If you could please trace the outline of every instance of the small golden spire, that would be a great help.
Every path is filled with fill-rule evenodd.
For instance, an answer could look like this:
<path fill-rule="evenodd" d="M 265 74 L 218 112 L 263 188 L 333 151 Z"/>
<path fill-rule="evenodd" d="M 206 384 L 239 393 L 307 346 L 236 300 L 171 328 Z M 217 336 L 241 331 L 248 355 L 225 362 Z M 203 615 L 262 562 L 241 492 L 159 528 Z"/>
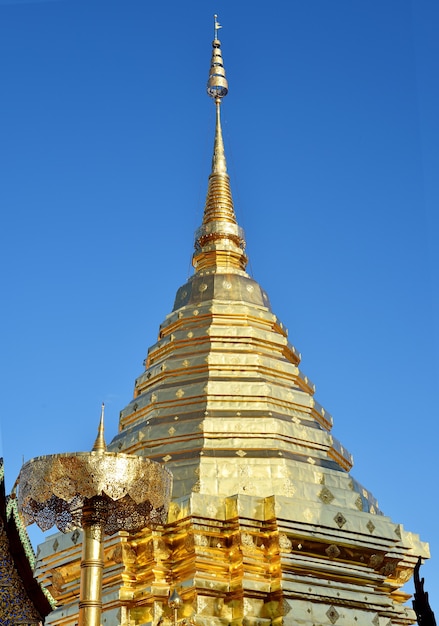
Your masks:
<path fill-rule="evenodd" d="M 106 443 L 104 437 L 104 412 L 105 406 L 102 402 L 100 420 L 98 430 L 98 434 L 92 449 L 92 451 L 99 452 L 105 452 L 107 449 Z"/>
<path fill-rule="evenodd" d="M 195 234 L 195 252 L 193 256 L 193 262 L 196 272 L 211 270 L 235 273 L 245 273 L 247 258 L 245 254 L 245 240 L 243 230 L 238 226 L 235 215 L 225 155 L 221 124 L 220 108 L 222 100 L 228 93 L 228 84 L 222 58 L 221 44 L 218 38 L 218 31 L 221 27 L 215 14 L 214 19 L 214 37 L 211 63 L 207 85 L 207 94 L 213 98 L 216 106 L 216 124 L 211 174 L 210 175 L 202 225 Z"/>

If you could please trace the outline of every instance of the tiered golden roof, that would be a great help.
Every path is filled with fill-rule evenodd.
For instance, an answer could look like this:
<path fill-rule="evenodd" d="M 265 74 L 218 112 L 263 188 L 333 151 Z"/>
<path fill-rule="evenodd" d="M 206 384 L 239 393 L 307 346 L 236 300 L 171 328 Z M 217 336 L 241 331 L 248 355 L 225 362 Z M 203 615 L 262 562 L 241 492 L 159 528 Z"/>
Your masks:
<path fill-rule="evenodd" d="M 428 546 L 380 513 L 375 498 L 350 475 L 352 456 L 331 434 L 332 418 L 314 398 L 314 385 L 299 369 L 300 355 L 288 340 L 286 328 L 271 309 L 266 291 L 246 273 L 245 238 L 235 216 L 221 129 L 221 100 L 228 92 L 216 20 L 208 90 L 216 105 L 216 126 L 212 166 L 202 224 L 195 236 L 194 274 L 177 292 L 174 308 L 161 325 L 157 342 L 149 349 L 144 370 L 135 381 L 134 398 L 121 412 L 119 430 L 109 448 L 141 454 L 165 464 L 174 475 L 174 491 L 168 524 L 159 532 L 146 531 L 133 538 L 121 538 L 120 552 L 114 542 L 107 545 L 107 624 L 172 624 L 173 614 L 167 598 L 177 589 L 182 602 L 177 615 L 199 625 L 295 625 L 385 626 L 414 623 L 414 613 L 402 603 L 407 597 L 399 588 L 409 579 L 418 555 L 428 556 Z M 41 550 L 40 576 L 50 585 L 52 572 L 59 571 L 67 576 L 65 585 L 58 588 L 58 597 L 69 609 L 55 618 L 56 626 L 74 626 L 75 589 L 69 578 L 72 548 L 67 539 L 62 558 L 45 544 Z"/>

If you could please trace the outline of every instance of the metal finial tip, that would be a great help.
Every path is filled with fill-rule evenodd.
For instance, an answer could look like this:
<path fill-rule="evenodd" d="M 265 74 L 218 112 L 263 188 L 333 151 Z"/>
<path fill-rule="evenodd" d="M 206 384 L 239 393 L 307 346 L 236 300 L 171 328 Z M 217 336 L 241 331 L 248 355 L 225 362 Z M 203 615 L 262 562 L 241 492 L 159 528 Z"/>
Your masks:
<path fill-rule="evenodd" d="M 102 402 L 100 420 L 98 430 L 98 434 L 93 446 L 92 451 L 100 452 L 104 452 L 107 448 L 104 437 L 104 418 L 105 404 Z"/>
<path fill-rule="evenodd" d="M 228 84 L 224 67 L 218 34 L 218 30 L 222 28 L 217 19 L 217 14 L 214 17 L 214 39 L 212 43 L 213 49 L 208 81 L 207 86 L 207 92 L 209 96 L 213 98 L 217 104 L 221 101 L 220 99 L 226 96 L 228 92 Z"/>
<path fill-rule="evenodd" d="M 178 593 L 176 588 L 174 588 L 174 589 L 170 597 L 169 596 L 168 604 L 171 608 L 175 609 L 180 607 L 183 603 L 181 596 Z"/>

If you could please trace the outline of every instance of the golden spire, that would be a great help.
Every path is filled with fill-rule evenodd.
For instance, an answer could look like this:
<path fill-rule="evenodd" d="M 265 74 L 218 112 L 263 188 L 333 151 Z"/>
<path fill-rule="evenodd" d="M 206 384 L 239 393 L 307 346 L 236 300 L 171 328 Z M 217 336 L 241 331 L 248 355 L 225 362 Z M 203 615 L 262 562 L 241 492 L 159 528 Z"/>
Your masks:
<path fill-rule="evenodd" d="M 193 264 L 197 273 L 204 270 L 237 273 L 244 273 L 247 262 L 244 233 L 237 223 L 233 203 L 225 155 L 222 133 L 220 109 L 222 100 L 228 93 L 228 83 L 226 77 L 218 34 L 220 25 L 215 14 L 214 19 L 214 37 L 211 64 L 207 86 L 207 94 L 214 99 L 216 110 L 216 126 L 211 174 L 210 175 L 202 225 L 195 234 L 195 251 L 193 257 Z"/>
<path fill-rule="evenodd" d="M 93 446 L 92 451 L 99 452 L 105 452 L 107 449 L 106 443 L 104 437 L 104 414 L 105 406 L 102 402 L 101 410 L 100 421 L 98 429 L 98 434 Z"/>

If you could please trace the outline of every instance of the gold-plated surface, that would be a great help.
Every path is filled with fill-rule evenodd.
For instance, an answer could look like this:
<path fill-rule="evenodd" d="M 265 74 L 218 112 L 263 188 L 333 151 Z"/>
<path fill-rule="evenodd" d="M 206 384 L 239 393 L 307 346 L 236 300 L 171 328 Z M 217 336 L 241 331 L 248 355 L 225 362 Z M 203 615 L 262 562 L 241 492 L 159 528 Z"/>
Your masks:
<path fill-rule="evenodd" d="M 271 309 L 266 291 L 246 273 L 245 240 L 235 216 L 221 132 L 220 105 L 226 87 L 217 24 L 215 19 L 214 52 L 209 79 L 217 117 L 212 165 L 202 223 L 195 237 L 194 274 L 177 292 L 173 309 L 160 326 L 157 342 L 149 348 L 143 372 L 135 379 L 133 399 L 120 413 L 119 430 L 108 449 L 144 455 L 168 467 L 174 475 L 173 499 L 165 526 L 143 530 L 134 536 L 107 538 L 104 544 L 104 604 L 106 626 L 171 626 L 176 618 L 175 607 L 168 604 L 173 589 L 179 592 L 178 618 L 203 626 L 316 626 L 407 626 L 416 620 L 402 587 L 411 577 L 418 555 L 429 557 L 428 545 L 383 514 L 374 496 L 352 476 L 353 456 L 332 436 L 332 416 L 315 400 L 315 385 L 300 369 L 301 353 L 289 342 L 287 329 Z M 37 572 L 51 589 L 58 579 L 53 571 L 64 575 L 64 582 L 58 585 L 58 599 L 64 606 L 49 619 L 48 625 L 74 626 L 77 614 L 77 587 L 74 582 L 77 554 L 72 547 L 73 535 L 48 540 L 41 547 Z"/>
<path fill-rule="evenodd" d="M 84 534 L 82 549 L 79 609 L 79 625 L 84 626 L 92 626 L 99 625 L 102 608 L 102 580 L 104 564 L 103 541 L 103 528 L 106 512 L 100 499 L 93 498 L 85 503 L 82 512 L 82 522 Z"/>

